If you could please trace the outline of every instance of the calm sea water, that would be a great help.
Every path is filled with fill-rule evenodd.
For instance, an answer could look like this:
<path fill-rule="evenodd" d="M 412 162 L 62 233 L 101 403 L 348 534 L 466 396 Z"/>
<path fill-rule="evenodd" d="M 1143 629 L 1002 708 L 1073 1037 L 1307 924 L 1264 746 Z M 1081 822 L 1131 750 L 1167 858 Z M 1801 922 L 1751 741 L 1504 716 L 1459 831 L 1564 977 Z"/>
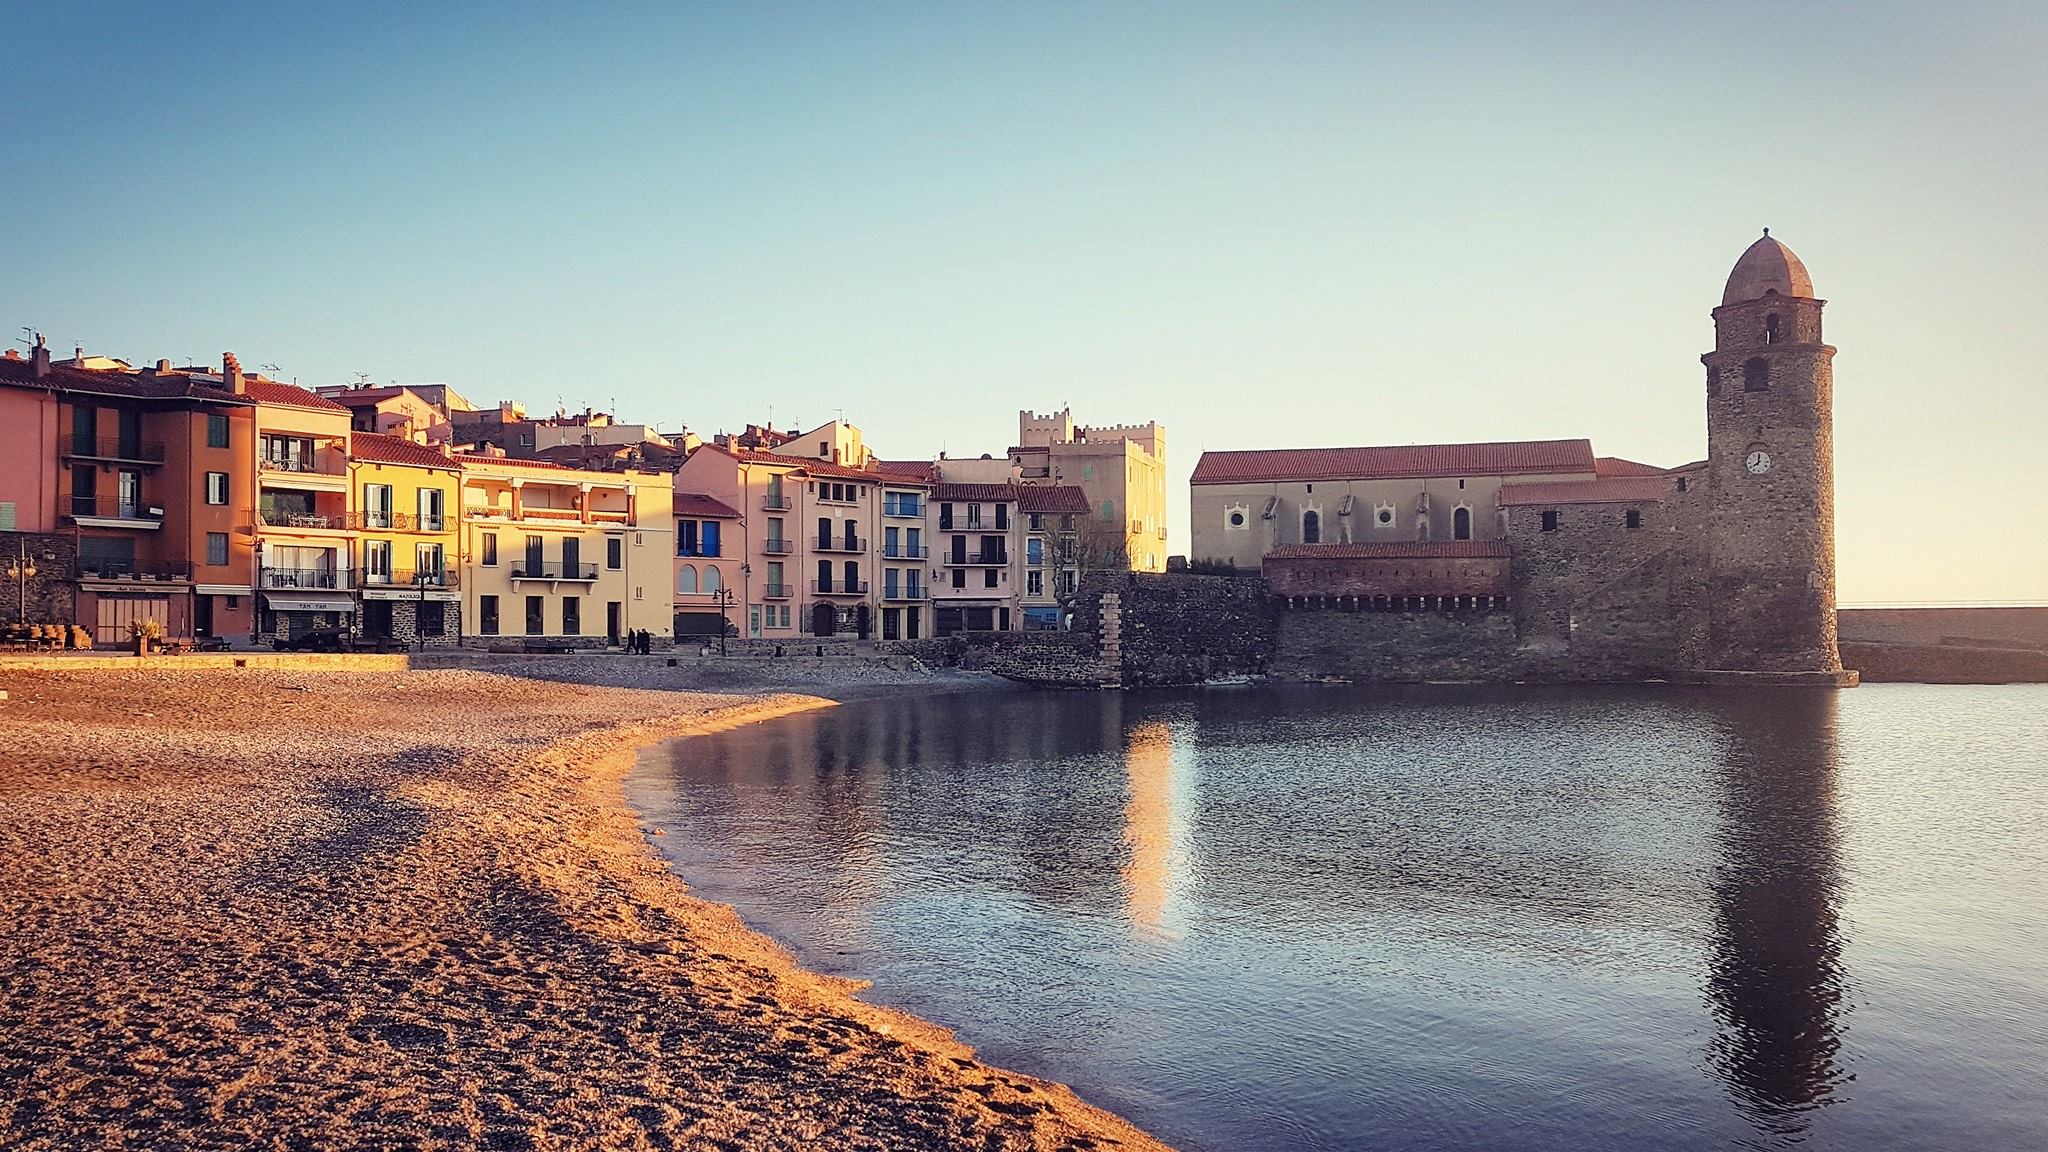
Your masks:
<path fill-rule="evenodd" d="M 672 831 L 658 843 L 701 896 L 728 902 L 813 968 L 874 981 L 869 997 L 949 1025 L 991 1060 L 1061 1081 L 1186 1149 L 2048 1148 L 2048 688 L 1877 686 L 1852 691 L 1263 687 L 1175 695 L 1006 693 L 873 700 L 651 750 L 629 787 L 639 808 Z"/>

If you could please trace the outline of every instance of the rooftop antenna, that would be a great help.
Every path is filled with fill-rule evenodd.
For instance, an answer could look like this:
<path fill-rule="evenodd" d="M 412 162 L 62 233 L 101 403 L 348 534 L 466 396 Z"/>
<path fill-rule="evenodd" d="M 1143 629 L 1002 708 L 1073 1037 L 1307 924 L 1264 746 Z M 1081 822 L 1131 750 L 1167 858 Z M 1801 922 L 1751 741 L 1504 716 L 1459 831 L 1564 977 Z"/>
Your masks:
<path fill-rule="evenodd" d="M 368 373 L 359 371 L 352 374 L 356 377 L 356 387 L 360 388 L 367 386 L 370 376 Z"/>
<path fill-rule="evenodd" d="M 35 345 L 37 333 L 32 326 L 23 326 L 19 329 L 24 333 L 24 337 L 18 342 L 27 347 L 33 348 Z"/>
<path fill-rule="evenodd" d="M 258 366 L 273 377 L 281 374 L 281 366 L 273 362 L 267 362 Z"/>

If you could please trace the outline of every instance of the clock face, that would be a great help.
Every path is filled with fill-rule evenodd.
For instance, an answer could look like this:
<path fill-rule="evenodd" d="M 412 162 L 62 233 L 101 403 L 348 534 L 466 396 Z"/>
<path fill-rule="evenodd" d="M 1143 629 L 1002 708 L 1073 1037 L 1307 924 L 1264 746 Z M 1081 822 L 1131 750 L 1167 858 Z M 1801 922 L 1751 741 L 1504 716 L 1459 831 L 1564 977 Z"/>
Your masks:
<path fill-rule="evenodd" d="M 1771 459 L 1766 451 L 1759 449 L 1751 451 L 1746 457 L 1745 464 L 1747 470 L 1750 474 L 1759 476 L 1767 473 L 1771 466 Z"/>

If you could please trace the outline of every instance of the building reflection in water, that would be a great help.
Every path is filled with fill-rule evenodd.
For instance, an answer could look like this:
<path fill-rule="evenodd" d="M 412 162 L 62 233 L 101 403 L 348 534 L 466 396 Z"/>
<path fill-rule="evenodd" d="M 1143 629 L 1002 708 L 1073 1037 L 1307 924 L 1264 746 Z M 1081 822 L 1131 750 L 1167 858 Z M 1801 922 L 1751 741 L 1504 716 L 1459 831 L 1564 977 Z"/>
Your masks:
<path fill-rule="evenodd" d="M 1719 1028 L 1708 1049 L 1708 1063 L 1750 1123 L 1772 1139 L 1793 1143 L 1805 1137 L 1815 1110 L 1836 1102 L 1847 1077 L 1838 1059 L 1846 1009 L 1839 917 L 1840 879 L 1835 810 L 1836 764 L 1835 693 L 1827 691 L 1779 690 L 1729 696 L 1714 703 L 1725 730 L 1721 844 L 1712 884 L 1715 904 L 1706 992 Z"/>
<path fill-rule="evenodd" d="M 1123 834 L 1126 856 L 1122 877 L 1127 913 L 1134 927 L 1177 935 L 1179 930 L 1170 917 L 1170 901 L 1185 870 L 1184 805 L 1178 802 L 1179 781 L 1174 727 L 1167 719 L 1148 718 L 1135 721 L 1123 736 L 1127 797 Z"/>

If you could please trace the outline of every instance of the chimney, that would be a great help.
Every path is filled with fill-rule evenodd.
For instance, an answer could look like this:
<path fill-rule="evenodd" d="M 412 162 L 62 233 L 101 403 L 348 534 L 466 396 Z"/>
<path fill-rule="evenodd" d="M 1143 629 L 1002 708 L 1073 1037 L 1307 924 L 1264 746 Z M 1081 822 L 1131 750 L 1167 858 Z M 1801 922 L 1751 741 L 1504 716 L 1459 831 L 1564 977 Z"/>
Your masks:
<path fill-rule="evenodd" d="M 223 381 L 228 391 L 238 395 L 246 394 L 246 382 L 238 358 L 231 352 L 224 352 L 223 357 Z"/>
<path fill-rule="evenodd" d="M 78 367 L 83 368 L 84 355 L 83 346 L 74 345 L 74 365 Z"/>
<path fill-rule="evenodd" d="M 50 355 L 42 334 L 35 334 L 31 355 L 34 377 L 39 378 L 47 376 L 50 371 Z"/>

